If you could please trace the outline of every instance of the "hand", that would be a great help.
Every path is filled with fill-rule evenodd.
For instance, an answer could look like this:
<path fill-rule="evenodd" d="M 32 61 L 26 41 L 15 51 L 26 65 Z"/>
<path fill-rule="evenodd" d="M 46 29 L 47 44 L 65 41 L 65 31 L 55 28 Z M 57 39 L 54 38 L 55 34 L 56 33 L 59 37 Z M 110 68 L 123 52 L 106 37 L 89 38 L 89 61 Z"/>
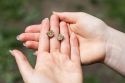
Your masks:
<path fill-rule="evenodd" d="M 59 16 L 60 19 L 66 22 L 70 23 L 70 27 L 73 32 L 77 33 L 78 41 L 79 39 L 80 48 L 80 52 L 81 60 L 83 64 L 90 64 L 96 62 L 103 62 L 105 60 L 106 54 L 107 37 L 108 31 L 107 33 L 108 26 L 101 20 L 95 17 L 85 13 L 81 12 L 74 13 L 72 12 L 66 12 L 62 13 L 54 12 L 55 15 Z"/>
<path fill-rule="evenodd" d="M 35 68 L 33 69 L 30 65 L 26 58 L 20 51 L 16 50 L 11 51 L 12 55 L 14 56 L 16 60 L 21 73 L 23 78 L 25 82 L 26 83 L 71 83 L 82 83 L 82 72 L 80 64 L 80 59 L 78 46 L 78 42 L 76 37 L 74 33 L 71 34 L 70 39 L 69 38 L 68 30 L 67 26 L 65 22 L 61 22 L 61 23 L 55 26 L 51 26 L 51 30 L 53 30 L 55 34 L 55 36 L 49 40 L 49 39 L 46 33 L 49 31 L 49 20 L 47 19 L 45 19 L 41 22 L 43 23 L 39 25 L 41 28 L 42 29 L 40 34 L 39 41 L 37 58 Z M 57 41 L 56 36 L 58 35 L 59 31 L 59 26 L 60 26 L 60 33 L 64 35 L 65 39 L 60 43 L 61 42 Z"/>
<path fill-rule="evenodd" d="M 51 21 L 51 25 L 53 25 L 52 23 L 58 24 L 59 22 L 58 16 L 59 17 L 61 21 L 62 20 L 70 24 L 70 29 L 77 34 L 77 36 L 79 43 L 80 54 L 81 60 L 83 64 L 90 64 L 96 62 L 103 62 L 105 60 L 106 54 L 107 35 L 108 33 L 107 31 L 108 27 L 104 22 L 97 18 L 85 13 L 80 12 L 76 13 L 67 12 L 61 13 L 54 12 L 54 14 L 57 16 L 52 15 L 51 18 L 50 23 Z M 27 27 L 25 31 L 27 33 L 24 33 L 19 36 L 19 39 L 22 41 L 28 41 L 25 44 L 26 47 L 37 49 L 38 47 L 38 39 L 39 35 L 40 27 L 39 25 L 33 25 L 28 27 Z M 31 41 L 32 40 L 34 41 Z"/>

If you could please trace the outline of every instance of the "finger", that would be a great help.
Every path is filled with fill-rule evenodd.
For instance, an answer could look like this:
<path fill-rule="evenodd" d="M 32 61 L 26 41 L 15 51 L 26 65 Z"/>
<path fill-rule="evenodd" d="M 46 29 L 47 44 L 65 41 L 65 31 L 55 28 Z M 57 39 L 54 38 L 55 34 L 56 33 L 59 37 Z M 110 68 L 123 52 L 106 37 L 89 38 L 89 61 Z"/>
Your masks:
<path fill-rule="evenodd" d="M 38 25 L 32 25 L 27 27 L 25 30 L 26 33 L 39 33 L 41 29 L 41 28 L 40 24 L 36 24 Z"/>
<path fill-rule="evenodd" d="M 38 52 L 38 56 L 40 52 L 41 53 L 47 51 L 48 53 L 49 49 L 49 39 L 47 35 L 48 30 L 49 32 L 49 26 L 50 28 L 49 24 L 49 20 L 50 19 L 46 18 L 42 21 L 41 25 L 42 29 L 40 33 L 39 41 Z"/>
<path fill-rule="evenodd" d="M 79 35 L 83 34 L 83 31 L 82 33 L 81 28 L 80 30 L 76 24 L 70 24 L 69 27 L 70 30 L 74 32 L 74 33 Z M 82 34 L 80 34 L 80 33 L 81 33 Z"/>
<path fill-rule="evenodd" d="M 34 50 L 38 49 L 38 42 L 34 41 L 26 41 L 23 45 L 28 48 L 31 49 L 36 49 Z"/>
<path fill-rule="evenodd" d="M 23 33 L 17 36 L 17 40 L 24 41 L 38 41 L 39 39 L 39 33 Z"/>
<path fill-rule="evenodd" d="M 72 32 L 72 30 L 70 28 L 70 24 L 67 23 L 68 26 L 69 38 Z"/>
<path fill-rule="evenodd" d="M 50 39 L 50 52 L 57 51 L 59 51 L 60 45 L 60 43 L 57 39 L 57 37 L 59 33 L 59 20 L 58 16 L 54 15 L 52 15 L 50 20 L 50 24 L 51 28 L 50 28 L 53 32 L 54 30 L 54 37 Z"/>
<path fill-rule="evenodd" d="M 33 54 L 37 56 L 38 55 L 38 51 L 35 51 Z"/>
<path fill-rule="evenodd" d="M 74 33 L 72 32 L 70 39 L 71 49 L 71 60 L 74 62 L 79 64 L 80 62 L 79 50 L 78 43 L 77 39 Z"/>
<path fill-rule="evenodd" d="M 33 69 L 29 63 L 27 59 L 22 52 L 21 52 L 17 50 L 12 50 L 14 51 L 10 51 L 10 52 L 15 58 L 17 64 L 20 71 L 20 72 L 25 79 L 30 76 L 31 76 L 31 75 L 33 71 Z"/>
<path fill-rule="evenodd" d="M 69 42 L 69 36 L 68 27 L 66 23 L 65 22 L 61 22 L 60 25 L 60 32 L 65 38 L 61 43 L 61 52 L 67 55 L 70 55 L 70 44 L 69 46 L 70 42 L 69 44 L 70 40 Z"/>
<path fill-rule="evenodd" d="M 76 12 L 54 12 L 52 13 L 56 15 L 60 17 L 59 18 L 63 21 L 71 23 L 75 23 L 76 22 L 78 18 L 80 13 Z"/>

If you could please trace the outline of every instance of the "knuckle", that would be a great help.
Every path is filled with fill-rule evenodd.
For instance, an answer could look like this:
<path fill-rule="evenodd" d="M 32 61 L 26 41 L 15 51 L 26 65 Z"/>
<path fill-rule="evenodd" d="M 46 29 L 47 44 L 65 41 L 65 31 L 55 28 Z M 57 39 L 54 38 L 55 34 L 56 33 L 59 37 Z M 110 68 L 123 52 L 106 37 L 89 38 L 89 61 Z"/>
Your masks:
<path fill-rule="evenodd" d="M 39 34 L 35 34 L 37 35 L 34 35 L 35 40 L 39 40 Z"/>

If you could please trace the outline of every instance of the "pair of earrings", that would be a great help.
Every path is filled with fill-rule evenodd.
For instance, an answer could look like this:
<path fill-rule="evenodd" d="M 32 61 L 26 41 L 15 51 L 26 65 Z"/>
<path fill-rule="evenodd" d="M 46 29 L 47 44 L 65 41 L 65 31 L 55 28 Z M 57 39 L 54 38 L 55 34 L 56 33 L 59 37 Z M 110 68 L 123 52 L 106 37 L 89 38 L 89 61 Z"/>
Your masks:
<path fill-rule="evenodd" d="M 54 31 L 51 30 L 47 32 L 47 36 L 50 38 L 54 37 Z M 59 34 L 57 38 L 57 40 L 62 41 L 64 38 L 65 37 L 61 34 Z"/>

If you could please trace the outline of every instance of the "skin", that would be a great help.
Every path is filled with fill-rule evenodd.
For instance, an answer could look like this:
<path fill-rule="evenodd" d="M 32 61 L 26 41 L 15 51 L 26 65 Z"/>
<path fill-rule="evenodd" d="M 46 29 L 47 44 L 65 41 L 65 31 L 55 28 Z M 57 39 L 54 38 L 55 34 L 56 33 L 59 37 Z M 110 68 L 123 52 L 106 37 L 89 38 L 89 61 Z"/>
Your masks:
<path fill-rule="evenodd" d="M 83 12 L 53 12 L 54 15 L 58 16 L 59 19 L 66 22 L 69 23 L 70 28 L 73 32 L 77 34 L 78 42 L 79 42 L 80 56 L 82 64 L 90 64 L 98 62 L 101 62 L 105 64 L 115 70 L 121 74 L 125 76 L 125 60 L 124 62 L 125 56 L 125 43 L 124 45 L 125 39 L 125 34 L 119 31 L 112 28 L 106 24 L 101 20 L 95 17 L 90 15 Z M 35 40 L 33 36 L 32 39 L 29 34 L 34 34 L 34 36 L 39 37 L 39 35 L 35 35 L 34 33 L 39 33 L 40 29 L 39 25 L 33 25 L 26 28 L 25 33 L 23 33 L 17 38 L 21 41 L 25 41 L 24 40 L 27 35 L 25 46 L 33 49 L 37 49 L 38 48 L 38 44 L 37 46 L 39 40 L 36 38 Z M 56 19 L 54 19 L 52 14 L 51 18 L 53 18 L 53 20 L 49 20 L 53 22 L 57 20 L 59 20 L 55 18 Z M 29 41 L 32 40 L 33 40 L 33 42 Z M 31 45 L 33 46 L 35 47 L 31 47 Z M 30 42 L 30 46 L 29 44 Z"/>
<path fill-rule="evenodd" d="M 49 24 L 50 24 L 48 19 L 47 18 L 43 20 L 41 25 L 41 30 L 39 40 L 38 50 L 36 62 L 35 68 L 32 68 L 28 61 L 22 52 L 18 50 L 14 50 L 10 51 L 11 53 L 15 58 L 21 74 L 25 83 L 71 83 L 82 83 L 83 78 L 82 73 L 82 71 L 80 61 L 79 51 L 77 38 L 73 32 L 69 38 L 68 30 L 67 26 L 65 22 L 60 22 L 62 23 L 58 24 L 58 27 L 51 26 L 51 29 L 56 30 L 55 34 L 56 36 L 59 32 L 59 26 L 60 28 L 60 33 L 64 35 L 66 39 L 61 42 L 57 41 L 55 36 L 52 38 L 50 40 L 46 34 L 49 30 Z M 66 49 L 67 45 L 70 49 Z"/>
<path fill-rule="evenodd" d="M 50 19 L 50 25 L 54 26 L 53 25 L 53 23 L 54 21 L 57 26 L 59 23 L 59 18 L 60 17 L 61 20 L 63 20 L 70 23 L 70 29 L 76 33 L 77 35 L 78 41 L 79 39 L 79 44 L 80 54 L 81 60 L 83 64 L 89 64 L 100 61 L 104 61 L 103 60 L 105 56 L 106 50 L 106 38 L 104 38 L 105 34 L 104 35 L 104 31 L 106 31 L 107 26 L 100 20 L 94 17 L 87 14 L 78 13 L 72 14 L 74 15 L 76 15 L 75 17 L 77 18 L 68 19 L 68 20 L 63 17 L 60 16 L 58 15 L 59 16 L 58 18 L 57 16 L 57 12 L 56 15 L 52 15 Z M 28 27 L 27 27 L 25 31 L 27 33 L 22 33 L 22 34 L 18 36 L 19 40 L 24 41 L 26 41 L 24 45 L 27 47 L 32 48 L 38 49 L 36 48 L 38 48 L 38 41 L 40 29 L 39 25 L 33 25 Z M 72 16 L 72 15 L 71 13 L 70 16 Z M 91 19 L 91 21 L 88 20 Z M 77 20 L 78 18 L 78 22 Z M 35 42 L 36 40 L 37 42 Z M 83 18 L 85 19 L 82 19 Z M 86 51 L 83 51 L 84 50 Z"/>

